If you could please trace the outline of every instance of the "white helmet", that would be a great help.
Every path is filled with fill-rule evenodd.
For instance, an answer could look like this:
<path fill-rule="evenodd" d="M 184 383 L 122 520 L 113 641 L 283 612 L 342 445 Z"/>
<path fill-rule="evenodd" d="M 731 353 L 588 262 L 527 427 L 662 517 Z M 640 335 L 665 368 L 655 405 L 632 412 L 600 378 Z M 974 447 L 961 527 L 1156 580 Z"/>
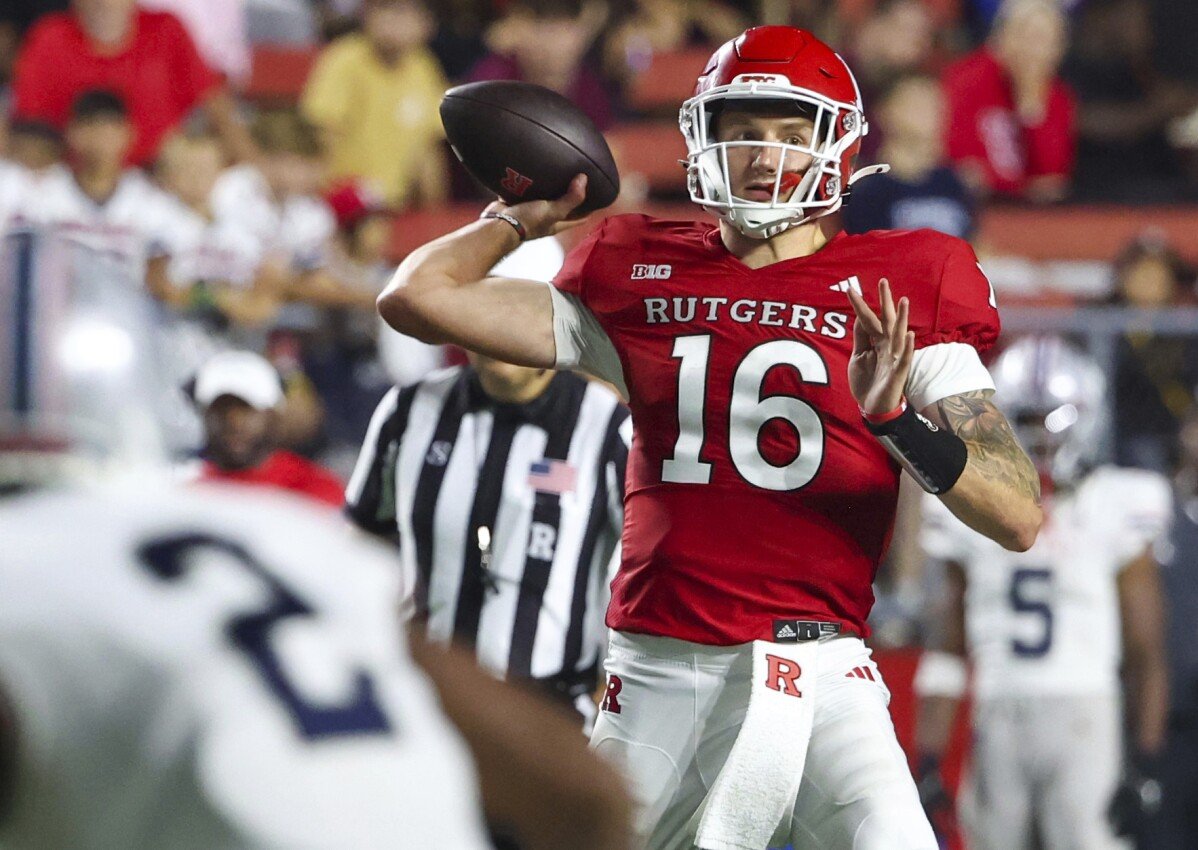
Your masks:
<path fill-rule="evenodd" d="M 993 364 L 991 370 L 996 387 L 995 401 L 1011 422 L 1019 438 L 1042 473 L 1058 485 L 1072 484 L 1098 461 L 1105 426 L 1107 381 L 1104 372 L 1090 355 L 1060 337 L 1048 336 L 1032 336 L 1023 338 L 1006 348 Z"/>
<path fill-rule="evenodd" d="M 169 394 L 179 392 L 162 374 L 155 309 L 140 284 L 140 273 L 118 257 L 95 250 L 64 235 L 21 231 L 7 235 L 0 246 L 0 325 L 6 352 L 0 360 L 0 488 L 19 488 L 65 477 L 89 477 L 112 468 L 124 470 L 164 467 L 169 458 Z"/>
<path fill-rule="evenodd" d="M 887 170 L 887 166 L 873 166 L 854 173 L 852 169 L 863 136 L 868 133 L 858 86 L 847 64 L 832 49 L 804 30 L 782 26 L 753 27 L 717 50 L 699 79 L 694 96 L 682 105 L 679 125 L 687 144 L 688 189 L 691 200 L 732 224 L 745 236 L 763 239 L 838 210 L 851 183 L 863 176 Z M 811 118 L 815 127 L 810 144 L 802 145 L 757 141 L 714 141 L 713 119 L 729 101 L 747 101 L 790 104 L 800 113 Z M 777 148 L 781 163 L 788 153 L 810 155 L 811 163 L 801 176 L 778 167 L 771 200 L 765 201 L 746 200 L 733 195 L 728 164 L 729 147 Z"/>

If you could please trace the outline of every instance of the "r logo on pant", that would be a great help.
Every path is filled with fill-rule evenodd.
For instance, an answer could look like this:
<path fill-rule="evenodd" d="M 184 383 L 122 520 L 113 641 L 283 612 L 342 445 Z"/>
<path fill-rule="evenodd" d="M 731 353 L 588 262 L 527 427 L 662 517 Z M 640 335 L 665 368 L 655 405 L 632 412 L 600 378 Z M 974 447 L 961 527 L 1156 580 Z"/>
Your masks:
<path fill-rule="evenodd" d="M 771 654 L 765 654 L 768 665 L 766 684 L 769 688 L 794 697 L 801 697 L 802 695 L 796 684 L 801 675 L 801 667 L 795 662 L 786 658 Z"/>
<path fill-rule="evenodd" d="M 600 707 L 602 711 L 617 714 L 621 714 L 621 708 L 618 697 L 622 689 L 622 681 L 619 676 L 613 674 L 609 674 L 607 682 L 605 694 Z"/>

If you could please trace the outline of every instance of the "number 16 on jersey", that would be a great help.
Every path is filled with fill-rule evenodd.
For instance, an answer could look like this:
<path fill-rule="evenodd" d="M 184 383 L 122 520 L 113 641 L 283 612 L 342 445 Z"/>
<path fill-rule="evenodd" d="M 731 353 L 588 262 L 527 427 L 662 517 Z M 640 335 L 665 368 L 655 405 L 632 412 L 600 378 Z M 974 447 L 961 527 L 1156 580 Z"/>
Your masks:
<path fill-rule="evenodd" d="M 829 382 L 827 366 L 815 348 L 796 340 L 776 339 L 755 346 L 741 359 L 735 370 L 728 414 L 728 454 L 737 473 L 752 486 L 775 491 L 796 490 L 810 483 L 821 466 L 824 444 L 824 427 L 815 408 L 800 399 L 789 395 L 760 396 L 766 374 L 775 366 L 792 366 L 803 382 L 826 386 Z M 703 334 L 675 338 L 672 357 L 681 361 L 678 380 L 678 411 L 679 433 L 672 456 L 664 460 L 661 480 L 668 483 L 709 484 L 713 464 L 700 459 L 705 440 L 705 420 L 709 364 L 713 337 Z M 799 451 L 787 464 L 775 465 L 762 456 L 759 446 L 760 430 L 773 419 L 782 419 L 791 425 L 799 437 Z"/>

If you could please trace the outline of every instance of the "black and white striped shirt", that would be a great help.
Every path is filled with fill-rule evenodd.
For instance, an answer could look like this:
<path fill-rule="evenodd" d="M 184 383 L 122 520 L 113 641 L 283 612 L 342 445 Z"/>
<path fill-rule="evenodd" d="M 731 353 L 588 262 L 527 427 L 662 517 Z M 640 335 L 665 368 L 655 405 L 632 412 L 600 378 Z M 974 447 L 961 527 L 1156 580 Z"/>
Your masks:
<path fill-rule="evenodd" d="M 611 574 L 623 522 L 624 473 L 631 436 L 630 414 L 609 389 L 568 372 L 557 373 L 541 396 L 524 405 L 500 403 L 486 395 L 473 368 L 459 367 L 436 372 L 417 384 L 391 391 L 378 406 L 347 492 L 347 513 L 366 531 L 398 539 L 407 571 L 418 578 L 418 606 L 426 616 L 429 639 L 445 642 L 452 638 L 475 648 L 480 664 L 500 674 L 543 680 L 556 691 L 572 697 L 594 690 L 597 664 L 607 637 L 603 623 Z"/>

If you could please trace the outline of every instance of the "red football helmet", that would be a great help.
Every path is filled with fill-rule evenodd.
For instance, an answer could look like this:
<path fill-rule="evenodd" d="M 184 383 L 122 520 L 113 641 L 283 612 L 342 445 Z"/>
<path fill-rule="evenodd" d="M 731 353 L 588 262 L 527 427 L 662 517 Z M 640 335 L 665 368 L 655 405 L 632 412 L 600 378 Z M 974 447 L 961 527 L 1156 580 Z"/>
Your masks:
<path fill-rule="evenodd" d="M 886 169 L 878 165 L 853 174 L 853 162 L 860 148 L 860 139 L 868 132 L 859 89 L 850 69 L 838 54 L 807 31 L 781 25 L 752 28 L 717 49 L 699 79 L 694 96 L 683 104 L 679 122 L 688 147 L 688 188 L 691 199 L 726 220 L 747 236 L 765 239 L 796 225 L 839 210 L 843 192 L 857 178 Z M 728 100 L 768 100 L 792 101 L 798 110 L 815 122 L 810 144 L 800 145 L 760 141 L 715 141 L 712 130 L 713 118 Z M 778 167 L 771 201 L 753 201 L 734 196 L 728 166 L 727 149 L 734 146 L 779 147 L 780 163 L 788 152 L 808 154 L 813 160 L 800 179 Z"/>

